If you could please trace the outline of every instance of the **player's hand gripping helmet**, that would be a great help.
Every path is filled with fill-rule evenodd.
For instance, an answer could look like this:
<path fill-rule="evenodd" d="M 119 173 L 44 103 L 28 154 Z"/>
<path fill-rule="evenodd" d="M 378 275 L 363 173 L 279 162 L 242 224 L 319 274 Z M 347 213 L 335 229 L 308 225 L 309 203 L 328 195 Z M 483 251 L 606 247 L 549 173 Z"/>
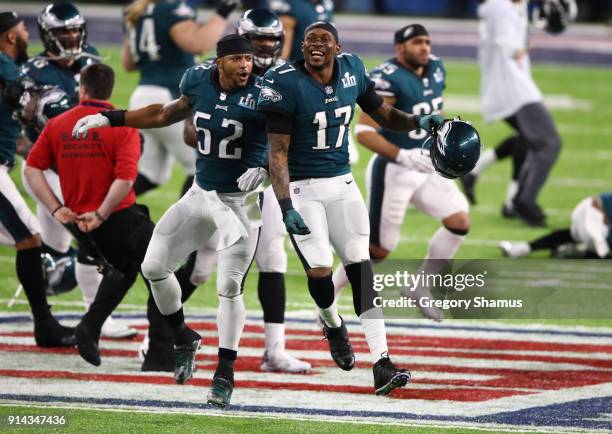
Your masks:
<path fill-rule="evenodd" d="M 243 14 L 238 23 L 238 33 L 245 36 L 254 42 L 254 64 L 259 68 L 266 69 L 274 65 L 280 56 L 284 41 L 284 35 L 282 23 L 274 13 L 267 9 L 250 9 Z M 272 41 L 270 44 L 263 45 L 257 43 L 258 38 L 260 40 L 268 39 Z"/>
<path fill-rule="evenodd" d="M 85 20 L 78 10 L 72 3 L 60 1 L 50 4 L 42 11 L 37 20 L 38 24 L 39 34 L 45 48 L 46 52 L 68 60 L 77 60 L 81 55 L 83 51 L 83 47 L 86 41 L 87 33 Z"/>
<path fill-rule="evenodd" d="M 564 31 L 571 21 L 575 20 L 577 13 L 577 6 L 575 0 L 540 0 L 535 2 L 531 14 L 531 18 L 533 23 L 536 27 L 544 30 L 552 34 L 558 34 Z"/>
<path fill-rule="evenodd" d="M 481 149 L 481 143 L 479 135 L 476 129 L 468 123 L 459 119 L 454 119 L 444 121 L 439 128 L 434 130 L 433 133 L 427 141 L 430 141 L 430 157 L 435 170 L 442 176 L 446 178 L 452 179 L 463 176 L 470 172 L 475 166 L 479 158 Z"/>

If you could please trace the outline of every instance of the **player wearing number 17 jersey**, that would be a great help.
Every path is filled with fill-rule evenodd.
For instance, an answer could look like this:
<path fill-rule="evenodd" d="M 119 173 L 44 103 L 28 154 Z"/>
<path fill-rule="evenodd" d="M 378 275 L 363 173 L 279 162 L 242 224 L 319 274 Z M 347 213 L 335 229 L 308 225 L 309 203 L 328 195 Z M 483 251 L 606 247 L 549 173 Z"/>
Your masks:
<path fill-rule="evenodd" d="M 433 122 L 442 123 L 439 116 L 413 116 L 393 108 L 378 96 L 361 60 L 356 55 L 341 53 L 337 30 L 328 22 L 316 22 L 306 29 L 302 44 L 303 60 L 281 65 L 266 72 L 258 103 L 258 110 L 266 113 L 270 146 L 269 164 L 273 187 L 280 204 L 285 225 L 307 274 L 309 291 L 317 306 L 324 325 L 323 331 L 329 342 L 331 356 L 341 369 L 352 370 L 355 359 L 344 321 L 338 314 L 334 299 L 332 276 L 333 257 L 330 242 L 339 256 L 352 285 L 355 310 L 361 321 L 374 364 L 373 371 L 376 394 L 386 394 L 395 388 L 404 386 L 410 378 L 409 371 L 395 367 L 388 356 L 385 327 L 381 309 L 374 306 L 373 274 L 368 251 L 369 226 L 367 210 L 352 176 L 349 164 L 347 134 L 356 103 L 381 124 L 392 130 L 406 133 Z"/>
<path fill-rule="evenodd" d="M 429 155 L 427 133 L 424 129 L 403 133 L 397 133 L 381 127 L 366 114 L 362 114 L 356 127 L 357 137 L 360 143 L 375 152 L 366 168 L 366 183 L 369 199 L 370 237 L 370 254 L 372 259 L 383 260 L 397 246 L 404 217 L 409 203 L 442 223 L 442 227 L 431 238 L 423 268 L 427 273 L 438 273 L 447 259 L 452 258 L 459 248 L 469 229 L 468 202 L 452 180 L 444 178 L 434 171 Z M 399 28 L 394 37 L 396 56 L 380 65 L 371 72 L 370 76 L 376 85 L 376 90 L 388 103 L 401 110 L 416 114 L 440 113 L 443 105 L 442 93 L 445 86 L 445 70 L 441 60 L 431 55 L 430 38 L 425 28 L 418 23 Z M 348 282 L 344 269 L 340 268 L 334 273 L 334 282 L 337 294 Z M 424 314 L 432 319 L 441 320 L 441 311 L 436 309 L 420 308 Z M 429 296 L 426 288 L 417 288 L 404 294 L 412 297 Z"/>
<path fill-rule="evenodd" d="M 261 217 L 257 192 L 244 193 L 238 189 L 237 178 L 250 168 L 264 165 L 267 146 L 266 132 L 261 126 L 265 121 L 264 115 L 254 110 L 260 90 L 258 81 L 250 74 L 253 66 L 252 45 L 248 39 L 237 35 L 229 35 L 218 41 L 216 63 L 193 66 L 185 72 L 180 85 L 181 96 L 170 103 L 150 105 L 142 109 L 126 112 L 117 110 L 86 117 L 78 121 L 72 133 L 78 136 L 93 128 L 125 125 L 140 128 L 156 128 L 178 122 L 191 115 L 198 134 L 195 182 L 188 192 L 163 215 L 156 227 L 142 265 L 143 274 L 150 282 L 156 303 L 174 332 L 176 361 L 175 380 L 181 385 L 190 379 L 195 365 L 195 354 L 201 339 L 197 333 L 186 326 L 183 315 L 180 286 L 174 272 L 179 263 L 204 244 L 217 232 L 218 238 L 217 292 L 220 300 L 217 318 L 219 341 L 219 362 L 213 380 L 208 402 L 221 406 L 228 406 L 233 388 L 233 368 L 245 319 L 245 311 L 242 293 L 244 279 L 255 254 Z"/>

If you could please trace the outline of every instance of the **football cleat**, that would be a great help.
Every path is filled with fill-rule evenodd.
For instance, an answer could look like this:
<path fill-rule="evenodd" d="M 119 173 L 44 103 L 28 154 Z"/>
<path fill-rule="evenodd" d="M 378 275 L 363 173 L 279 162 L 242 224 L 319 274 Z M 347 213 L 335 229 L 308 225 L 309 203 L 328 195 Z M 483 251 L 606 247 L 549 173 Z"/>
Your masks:
<path fill-rule="evenodd" d="M 195 361 L 196 353 L 200 346 L 201 338 L 197 333 L 192 331 L 197 337 L 191 343 L 176 345 L 174 345 L 175 362 L 174 377 L 177 384 L 184 384 L 191 379 L 196 367 Z"/>
<path fill-rule="evenodd" d="M 501 241 L 499 245 L 503 256 L 512 258 L 516 258 L 525 256 L 532 252 L 528 242 L 513 242 L 503 240 L 505 241 Z"/>
<path fill-rule="evenodd" d="M 535 227 L 546 227 L 546 216 L 540 207 L 536 205 L 534 206 L 527 205 L 523 203 L 515 198 L 513 201 L 513 210 L 516 216 L 522 220 L 530 226 Z"/>
<path fill-rule="evenodd" d="M 73 347 L 76 345 L 75 330 L 71 327 L 66 327 L 60 324 L 55 317 L 51 316 L 43 320 L 35 320 L 34 325 L 34 336 L 37 346 L 42 347 Z"/>
<path fill-rule="evenodd" d="M 84 360 L 95 366 L 100 366 L 101 361 L 98 344 L 98 340 L 90 329 L 81 322 L 75 328 L 76 341 L 79 353 Z"/>
<path fill-rule="evenodd" d="M 311 368 L 310 363 L 294 358 L 285 351 L 279 351 L 271 352 L 265 351 L 260 369 L 263 371 L 273 372 L 302 373 L 308 372 Z"/>
<path fill-rule="evenodd" d="M 459 178 L 461 184 L 466 197 L 470 203 L 470 204 L 475 205 L 477 204 L 475 191 L 475 187 L 478 177 L 473 174 L 469 173 Z"/>
<path fill-rule="evenodd" d="M 516 218 L 516 214 L 514 210 L 513 206 L 510 202 L 510 204 L 504 203 L 502 206 L 501 210 L 501 214 L 503 218 L 512 219 L 512 218 Z"/>
<path fill-rule="evenodd" d="M 329 344 L 330 352 L 332 358 L 339 367 L 344 370 L 349 371 L 354 367 L 355 362 L 355 358 L 353 350 L 349 340 L 348 332 L 344 321 L 341 317 L 341 326 L 333 328 L 327 326 L 324 322 L 323 329 L 323 333 Z"/>
<path fill-rule="evenodd" d="M 123 339 L 128 339 L 133 337 L 137 335 L 138 331 L 126 325 L 116 321 L 111 317 L 109 316 L 104 323 L 101 330 L 101 336 L 106 338 Z"/>
<path fill-rule="evenodd" d="M 373 370 L 375 393 L 377 395 L 387 395 L 394 389 L 403 387 L 411 380 L 411 373 L 406 369 L 397 369 L 388 357 L 382 357 L 373 365 Z"/>
<path fill-rule="evenodd" d="M 216 372 L 213 378 L 210 391 L 207 396 L 207 403 L 222 408 L 226 408 L 230 403 L 232 392 L 233 392 L 234 384 L 233 372 L 229 373 L 223 373 Z"/>

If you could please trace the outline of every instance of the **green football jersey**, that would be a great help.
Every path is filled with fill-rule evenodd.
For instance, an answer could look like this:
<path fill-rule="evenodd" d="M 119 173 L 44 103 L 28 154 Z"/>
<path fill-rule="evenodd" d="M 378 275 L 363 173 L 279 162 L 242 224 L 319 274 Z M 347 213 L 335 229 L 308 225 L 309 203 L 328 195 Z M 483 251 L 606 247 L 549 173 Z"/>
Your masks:
<path fill-rule="evenodd" d="M 0 100 L 0 164 L 7 164 L 12 165 L 15 161 L 16 143 L 20 130 L 20 126 L 18 122 L 12 118 L 13 108 Z M 19 79 L 19 70 L 12 57 L 0 52 L 0 79 L 4 85 Z"/>
<path fill-rule="evenodd" d="M 184 2 L 179 0 L 161 0 L 149 5 L 146 10 L 138 19 L 134 27 L 127 25 L 126 30 L 131 55 L 141 74 L 139 84 L 144 85 L 155 85 L 168 88 L 174 97 L 178 96 L 178 85 L 185 70 L 195 64 L 194 56 L 180 49 L 171 38 L 170 33 L 171 27 L 182 21 L 195 19 L 196 12 Z"/>
<path fill-rule="evenodd" d="M 288 156 L 289 172 L 292 180 L 296 179 L 339 176 L 350 172 L 348 146 L 349 125 L 354 114 L 355 102 L 373 85 L 360 58 L 353 54 L 342 53 L 336 57 L 332 81 L 326 85 L 322 85 L 314 80 L 305 69 L 303 60 L 275 67 L 266 72 L 258 102 L 258 110 L 284 113 L 292 118 L 291 139 Z"/>
<path fill-rule="evenodd" d="M 215 190 L 221 193 L 239 192 L 236 179 L 251 167 L 262 167 L 266 164 L 268 146 L 264 115 L 256 111 L 256 104 L 261 87 L 259 78 L 252 76 L 246 87 L 227 92 L 221 89 L 218 83 L 218 72 L 215 64 L 209 62 L 188 68 L 180 83 L 180 92 L 189 98 L 193 112 L 193 123 L 196 128 L 198 141 L 195 179 L 198 185 L 205 190 Z"/>
<path fill-rule="evenodd" d="M 403 66 L 394 58 L 386 61 L 371 71 L 370 77 L 375 83 L 377 93 L 384 97 L 392 97 L 396 99 L 395 107 L 407 113 L 418 115 L 422 114 L 441 113 L 443 106 L 443 99 L 442 94 L 445 87 L 445 79 L 446 73 L 442 62 L 439 58 L 431 56 L 428 64 L 425 68 L 422 78 L 418 76 Z M 407 133 L 398 133 L 383 128 L 379 132 L 392 143 L 404 149 L 420 148 L 427 137 L 427 133 L 423 128 Z"/>
<path fill-rule="evenodd" d="M 333 18 L 333 10 L 334 6 L 332 0 L 269 0 L 269 8 L 279 16 L 286 15 L 290 16 L 295 19 L 296 24 L 294 30 L 294 35 L 290 55 L 288 61 L 294 61 L 304 58 L 301 51 L 301 43 L 303 39 L 305 29 L 311 24 L 317 21 L 326 21 L 331 22 Z"/>

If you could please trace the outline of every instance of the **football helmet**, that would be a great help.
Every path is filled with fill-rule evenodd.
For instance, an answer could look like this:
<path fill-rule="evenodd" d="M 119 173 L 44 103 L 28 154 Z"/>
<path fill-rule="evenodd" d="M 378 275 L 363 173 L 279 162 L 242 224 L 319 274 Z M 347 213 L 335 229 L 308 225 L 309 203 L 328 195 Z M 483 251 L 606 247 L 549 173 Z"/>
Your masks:
<path fill-rule="evenodd" d="M 41 258 L 43 266 L 43 276 L 47 285 L 46 290 L 47 295 L 52 296 L 68 292 L 75 288 L 77 285 L 75 270 L 77 258 L 76 257 L 76 249 L 70 248 L 69 252 L 63 256 L 55 256 L 48 253 L 41 254 Z"/>
<path fill-rule="evenodd" d="M 475 166 L 479 158 L 481 149 L 481 141 L 477 130 L 467 122 L 457 119 L 445 120 L 433 133 L 426 141 L 425 147 L 429 141 L 430 149 L 430 157 L 435 170 L 442 176 L 446 178 L 452 179 L 463 176 L 470 172 Z"/>
<path fill-rule="evenodd" d="M 38 17 L 37 23 L 40 37 L 47 53 L 51 53 L 59 58 L 75 61 L 81 57 L 87 37 L 86 23 L 84 18 L 73 4 L 68 2 L 60 1 L 47 5 Z"/>
<path fill-rule="evenodd" d="M 43 86 L 39 91 L 37 102 L 32 121 L 32 125 L 38 133 L 42 132 L 48 120 L 66 111 L 75 105 L 68 95 L 60 88 L 56 86 Z"/>
<path fill-rule="evenodd" d="M 238 23 L 238 34 L 247 37 L 253 41 L 254 49 L 254 54 L 253 58 L 255 66 L 262 69 L 266 69 L 274 65 L 280 56 L 284 41 L 284 33 L 282 23 L 274 13 L 267 9 L 250 9 L 243 14 Z M 258 44 L 258 40 L 270 39 L 273 43 L 264 45 Z"/>
<path fill-rule="evenodd" d="M 532 22 L 536 27 L 544 30 L 552 34 L 558 34 L 564 31 L 571 21 L 575 20 L 577 13 L 577 6 L 575 0 L 540 0 L 535 2 L 532 8 L 531 15 Z"/>

